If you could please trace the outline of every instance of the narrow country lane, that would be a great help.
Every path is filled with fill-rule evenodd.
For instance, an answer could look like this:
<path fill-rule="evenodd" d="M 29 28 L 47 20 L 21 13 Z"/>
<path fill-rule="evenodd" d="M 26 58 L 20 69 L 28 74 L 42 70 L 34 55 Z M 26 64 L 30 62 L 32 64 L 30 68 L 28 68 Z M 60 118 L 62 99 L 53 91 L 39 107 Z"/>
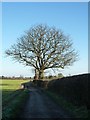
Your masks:
<path fill-rule="evenodd" d="M 28 100 L 25 106 L 24 105 L 24 109 L 20 117 L 21 118 L 27 118 L 25 119 L 32 118 L 70 118 L 72 117 L 65 112 L 67 111 L 65 111 L 59 107 L 56 103 L 53 102 L 55 101 L 53 101 L 45 94 L 40 90 L 33 87 L 30 88 L 30 92 L 29 96 L 30 95 Z"/>

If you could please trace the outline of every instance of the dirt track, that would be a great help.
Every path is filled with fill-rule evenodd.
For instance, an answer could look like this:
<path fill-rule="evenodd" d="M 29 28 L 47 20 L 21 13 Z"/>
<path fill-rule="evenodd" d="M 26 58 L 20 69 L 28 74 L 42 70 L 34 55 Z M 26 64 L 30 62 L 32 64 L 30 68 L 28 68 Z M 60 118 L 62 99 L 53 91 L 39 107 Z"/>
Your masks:
<path fill-rule="evenodd" d="M 31 89 L 30 87 L 30 95 L 25 107 L 24 108 L 24 109 L 22 113 L 21 118 L 28 118 L 26 119 L 31 118 L 69 118 L 71 117 L 66 111 L 61 108 L 53 101 L 40 90 L 32 87 Z"/>

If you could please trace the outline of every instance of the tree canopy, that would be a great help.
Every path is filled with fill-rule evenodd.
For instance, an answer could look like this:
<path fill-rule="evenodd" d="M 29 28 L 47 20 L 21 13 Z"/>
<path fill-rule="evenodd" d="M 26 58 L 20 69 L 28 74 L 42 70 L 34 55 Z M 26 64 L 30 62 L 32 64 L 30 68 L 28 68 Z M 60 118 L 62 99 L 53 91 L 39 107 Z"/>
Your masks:
<path fill-rule="evenodd" d="M 26 65 L 34 67 L 39 73 L 39 77 L 40 79 L 44 77 L 44 70 L 51 68 L 60 68 L 64 69 L 66 67 L 64 66 L 69 66 L 71 65 L 77 60 L 78 56 L 77 52 L 75 50 L 72 45 L 74 45 L 73 44 L 69 36 L 66 36 L 61 30 L 57 29 L 54 27 L 48 27 L 50 26 L 39 24 L 41 25 L 34 26 L 29 29 L 24 35 L 19 38 L 18 39 L 17 43 L 11 46 L 11 48 L 5 51 L 6 55 L 9 56 L 10 56 L 15 60 Z"/>

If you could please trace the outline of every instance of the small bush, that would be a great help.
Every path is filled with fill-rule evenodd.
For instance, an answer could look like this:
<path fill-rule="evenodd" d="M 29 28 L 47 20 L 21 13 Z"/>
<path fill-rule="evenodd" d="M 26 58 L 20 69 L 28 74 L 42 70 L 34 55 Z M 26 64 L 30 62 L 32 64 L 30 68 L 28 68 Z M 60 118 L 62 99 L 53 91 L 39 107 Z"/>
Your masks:
<path fill-rule="evenodd" d="M 44 81 L 40 80 L 33 80 L 34 85 L 38 87 L 41 87 L 42 86 L 42 82 Z"/>

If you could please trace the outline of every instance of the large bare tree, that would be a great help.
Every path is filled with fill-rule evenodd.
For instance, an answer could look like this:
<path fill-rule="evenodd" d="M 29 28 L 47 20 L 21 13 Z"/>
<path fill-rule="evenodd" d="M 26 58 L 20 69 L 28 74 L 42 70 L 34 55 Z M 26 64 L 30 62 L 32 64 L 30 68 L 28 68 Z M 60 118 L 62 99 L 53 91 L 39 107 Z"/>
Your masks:
<path fill-rule="evenodd" d="M 9 57 L 10 56 L 19 62 L 24 64 L 25 65 L 31 66 L 38 70 L 39 74 L 39 79 L 43 78 L 44 76 L 44 70 L 51 68 L 60 68 L 64 69 L 66 67 L 64 66 L 69 66 L 76 61 L 78 56 L 76 51 L 73 49 L 72 45 L 73 45 L 71 40 L 69 36 L 64 35 L 64 33 L 60 30 L 59 30 L 54 27 L 48 27 L 50 26 L 40 24 L 40 25 L 35 26 L 30 28 L 22 37 L 18 38 L 18 40 L 16 44 L 12 45 L 10 49 L 6 50 L 5 54 L 6 53 Z"/>

